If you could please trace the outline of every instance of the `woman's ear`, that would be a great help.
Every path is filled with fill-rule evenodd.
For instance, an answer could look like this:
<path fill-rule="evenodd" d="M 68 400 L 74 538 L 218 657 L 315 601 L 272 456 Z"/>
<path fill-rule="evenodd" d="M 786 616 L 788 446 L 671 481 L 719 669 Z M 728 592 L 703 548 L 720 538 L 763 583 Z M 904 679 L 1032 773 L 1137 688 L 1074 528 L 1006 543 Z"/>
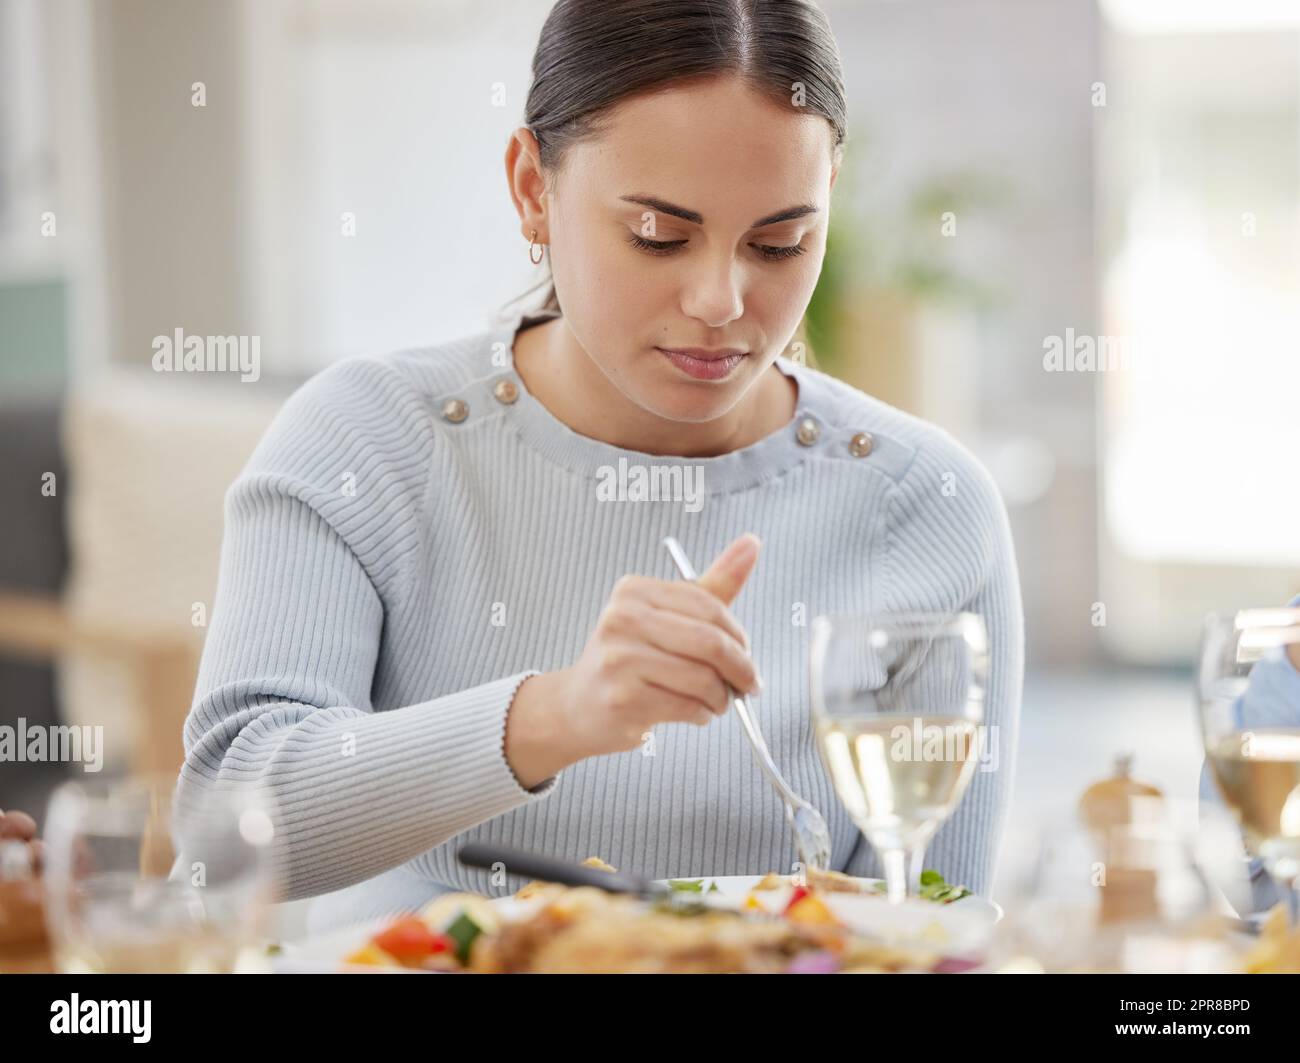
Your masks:
<path fill-rule="evenodd" d="M 527 240 L 536 229 L 538 243 L 549 243 L 545 181 L 541 166 L 539 145 L 532 131 L 525 126 L 521 126 L 512 135 L 508 143 L 505 158 L 506 177 L 511 197 L 521 220 L 521 234 Z"/>

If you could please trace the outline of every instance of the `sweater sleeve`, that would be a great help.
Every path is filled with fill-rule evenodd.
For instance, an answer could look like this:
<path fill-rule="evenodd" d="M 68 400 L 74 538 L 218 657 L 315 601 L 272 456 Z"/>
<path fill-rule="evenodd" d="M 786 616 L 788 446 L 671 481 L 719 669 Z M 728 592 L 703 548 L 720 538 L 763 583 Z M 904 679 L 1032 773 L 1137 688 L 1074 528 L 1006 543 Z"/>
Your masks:
<path fill-rule="evenodd" d="M 419 543 L 423 500 L 435 440 L 420 398 L 393 369 L 364 359 L 348 359 L 320 374 L 291 397 L 226 495 L 224 533 L 216 597 L 184 736 L 185 760 L 177 792 L 182 801 L 213 788 L 255 788 L 270 801 L 276 828 L 274 850 L 281 900 L 298 899 L 342 888 L 390 869 L 490 818 L 551 794 L 560 775 L 523 789 L 504 755 L 505 723 L 515 692 L 531 670 L 428 701 L 377 712 L 370 701 L 386 612 L 400 609 L 407 563 Z"/>
<path fill-rule="evenodd" d="M 957 809 L 927 846 L 922 866 L 937 870 L 951 883 L 964 885 L 986 898 L 992 890 L 998 852 L 1013 787 L 1024 664 L 1024 624 L 1018 572 L 1008 517 L 998 489 L 988 472 L 949 436 L 939 432 L 920 449 L 893 492 L 883 530 L 870 607 L 877 611 L 971 612 L 983 618 L 988 634 L 988 670 L 979 762 Z M 847 874 L 881 878 L 883 871 L 877 854 L 865 839 L 859 837 L 845 870 Z"/>

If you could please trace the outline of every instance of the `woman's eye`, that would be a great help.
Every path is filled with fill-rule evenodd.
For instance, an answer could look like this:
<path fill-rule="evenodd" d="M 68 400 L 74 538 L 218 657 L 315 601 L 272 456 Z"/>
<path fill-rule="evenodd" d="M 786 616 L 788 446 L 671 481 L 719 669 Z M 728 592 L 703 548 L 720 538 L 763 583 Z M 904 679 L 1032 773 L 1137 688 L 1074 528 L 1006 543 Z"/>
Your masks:
<path fill-rule="evenodd" d="M 655 241 L 646 239 L 636 234 L 629 234 L 629 241 L 635 247 L 648 253 L 659 255 L 671 254 L 678 248 L 686 244 L 687 240 L 665 241 Z M 762 257 L 770 261 L 774 261 L 792 258 L 805 253 L 807 249 L 801 244 L 786 246 L 775 246 L 750 244 Z"/>
<path fill-rule="evenodd" d="M 771 260 L 778 260 L 792 258 L 805 253 L 807 249 L 801 244 L 778 247 L 754 244 L 752 246 L 764 257 Z"/>
<path fill-rule="evenodd" d="M 652 254 L 661 255 L 671 253 L 675 248 L 685 244 L 686 240 L 672 241 L 656 241 L 648 240 L 636 234 L 630 234 L 629 239 L 633 246 Z"/>

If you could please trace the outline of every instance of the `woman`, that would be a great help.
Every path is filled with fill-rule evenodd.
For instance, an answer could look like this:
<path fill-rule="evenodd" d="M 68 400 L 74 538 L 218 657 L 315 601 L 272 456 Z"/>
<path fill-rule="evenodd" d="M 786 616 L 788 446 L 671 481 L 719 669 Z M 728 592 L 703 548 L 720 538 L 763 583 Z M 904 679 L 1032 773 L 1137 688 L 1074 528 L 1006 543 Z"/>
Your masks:
<path fill-rule="evenodd" d="M 978 771 L 962 806 L 933 842 L 925 863 L 978 892 L 988 890 L 1010 787 L 1022 675 L 1022 607 L 1006 514 L 988 474 L 946 434 L 780 354 L 788 349 L 817 282 L 846 124 L 839 56 L 823 13 L 803 0 L 725 3 L 708 0 L 560 0 L 542 28 L 525 118 L 505 152 L 509 189 L 534 263 L 549 257 L 554 285 L 540 314 L 517 313 L 489 332 L 430 348 L 344 360 L 316 376 L 289 400 L 229 494 L 218 594 L 185 741 L 183 788 L 262 781 L 278 803 L 285 896 L 321 898 L 308 922 L 314 928 L 418 906 L 442 890 L 506 893 L 520 884 L 458 865 L 456 849 L 474 839 L 580 860 L 593 855 L 654 877 L 787 871 L 797 858 L 780 802 L 757 768 L 728 705 L 726 685 L 757 692 L 757 718 L 786 779 L 828 818 L 836 870 L 877 876 L 877 861 L 837 801 L 812 741 L 807 700 L 807 620 L 818 613 L 906 609 L 978 611 L 992 642 L 987 720 L 997 771 Z M 707 573 L 698 587 L 676 579 L 660 539 L 673 533 Z"/>

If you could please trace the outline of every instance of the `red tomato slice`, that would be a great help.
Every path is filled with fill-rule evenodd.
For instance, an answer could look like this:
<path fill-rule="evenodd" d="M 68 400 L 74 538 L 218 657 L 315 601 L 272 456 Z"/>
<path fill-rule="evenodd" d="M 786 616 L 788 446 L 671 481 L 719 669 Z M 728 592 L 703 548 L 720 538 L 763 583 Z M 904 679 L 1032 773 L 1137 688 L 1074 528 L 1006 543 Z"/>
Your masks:
<path fill-rule="evenodd" d="M 413 916 L 396 922 L 374 937 L 374 943 L 380 948 L 401 960 L 417 960 L 425 956 L 454 949 L 454 944 L 446 935 L 433 931 L 418 917 Z"/>

